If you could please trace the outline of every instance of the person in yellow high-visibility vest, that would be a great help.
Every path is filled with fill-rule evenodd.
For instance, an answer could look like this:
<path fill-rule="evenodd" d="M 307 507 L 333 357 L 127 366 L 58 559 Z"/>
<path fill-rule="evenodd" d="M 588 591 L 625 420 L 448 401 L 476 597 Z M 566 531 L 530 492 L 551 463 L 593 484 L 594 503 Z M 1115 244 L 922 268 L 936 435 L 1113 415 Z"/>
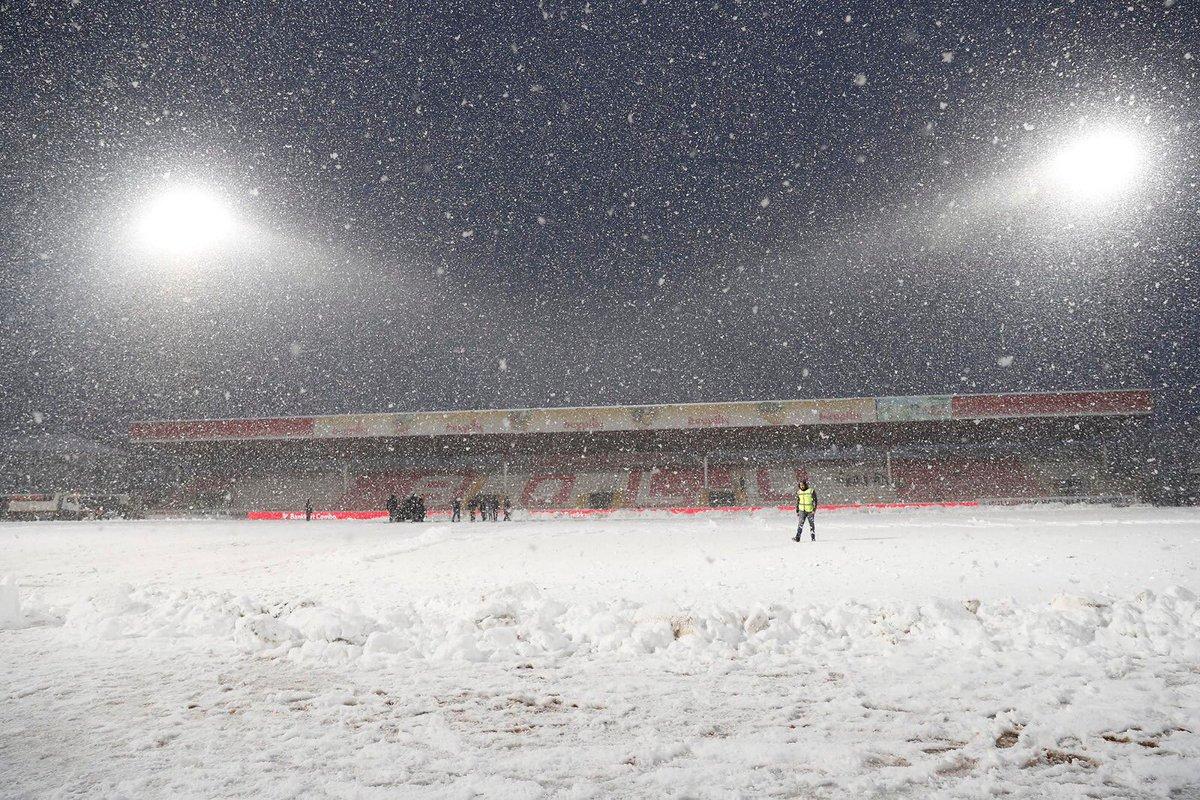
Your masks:
<path fill-rule="evenodd" d="M 798 517 L 798 526 L 794 541 L 798 542 L 802 540 L 802 532 L 806 519 L 810 527 L 811 541 L 815 541 L 815 513 L 818 502 L 817 494 L 814 489 L 810 488 L 806 480 L 800 480 L 797 492 L 796 510 Z"/>

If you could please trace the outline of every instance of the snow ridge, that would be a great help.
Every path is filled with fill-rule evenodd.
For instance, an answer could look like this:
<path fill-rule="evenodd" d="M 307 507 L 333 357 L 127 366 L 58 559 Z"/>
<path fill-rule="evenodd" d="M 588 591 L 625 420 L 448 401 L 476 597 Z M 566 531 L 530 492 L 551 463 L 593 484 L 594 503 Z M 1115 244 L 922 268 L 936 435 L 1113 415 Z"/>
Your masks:
<path fill-rule="evenodd" d="M 1058 594 L 1049 605 L 938 599 L 923 603 L 875 604 L 850 601 L 828 606 L 793 608 L 778 606 L 676 608 L 623 601 L 567 604 L 548 597 L 531 584 L 512 585 L 482 596 L 472 608 L 436 601 L 390 606 L 368 614 L 354 605 L 342 607 L 305 599 L 268 603 L 228 593 L 137 588 L 125 583 L 72 604 L 61 616 L 65 629 L 84 638 L 190 640 L 227 644 L 243 651 L 338 663 L 403 658 L 505 663 L 534 658 L 560 659 L 603 652 L 632 656 L 660 653 L 722 658 L 891 649 L 912 644 L 987 652 L 1034 650 L 1087 659 L 1148 655 L 1200 661 L 1200 603 L 1191 591 L 1175 586 L 1159 594 L 1146 590 L 1128 598 Z M 34 609 L 53 616 L 55 609 Z"/>

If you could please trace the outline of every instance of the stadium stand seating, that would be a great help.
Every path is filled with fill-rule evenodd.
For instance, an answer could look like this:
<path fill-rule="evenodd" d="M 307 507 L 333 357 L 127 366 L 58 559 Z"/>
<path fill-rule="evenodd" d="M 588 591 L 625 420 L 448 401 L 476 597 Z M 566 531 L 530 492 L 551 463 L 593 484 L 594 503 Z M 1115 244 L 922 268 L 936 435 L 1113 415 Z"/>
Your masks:
<path fill-rule="evenodd" d="M 862 460 L 815 461 L 805 465 L 759 462 L 749 457 L 731 463 L 697 464 L 695 460 L 654 454 L 652 458 L 572 459 L 560 458 L 517 465 L 349 472 L 263 473 L 251 476 L 197 476 L 157 502 L 157 509 L 185 511 L 282 511 L 300 509 L 309 497 L 318 509 L 353 511 L 382 510 L 389 494 L 422 496 L 431 511 L 448 509 L 453 499 L 485 495 L 508 497 L 516 508 L 546 509 L 786 506 L 792 504 L 797 480 L 807 478 L 818 490 L 822 504 L 925 503 L 1001 498 L 1013 499 L 1122 493 L 1126 488 L 1099 477 L 1100 473 L 1088 460 L 1042 460 L 1012 456 L 976 457 L 951 455 Z"/>

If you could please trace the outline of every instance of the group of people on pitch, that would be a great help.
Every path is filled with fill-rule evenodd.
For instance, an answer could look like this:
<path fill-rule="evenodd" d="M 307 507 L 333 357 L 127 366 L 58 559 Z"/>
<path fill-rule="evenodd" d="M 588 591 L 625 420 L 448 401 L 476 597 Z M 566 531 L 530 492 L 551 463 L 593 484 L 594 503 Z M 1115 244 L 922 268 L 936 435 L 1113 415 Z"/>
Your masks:
<path fill-rule="evenodd" d="M 410 495 L 401 501 L 394 493 L 387 498 L 386 507 L 390 522 L 402 522 L 407 521 L 420 522 L 424 521 L 427 512 L 424 498 L 416 495 Z"/>
<path fill-rule="evenodd" d="M 796 511 L 799 524 L 793 541 L 801 542 L 804 525 L 808 523 L 811 541 L 815 541 L 815 513 L 818 502 L 817 494 L 804 479 L 798 483 L 796 498 Z M 413 494 L 401 501 L 392 493 L 386 504 L 390 522 L 403 521 L 423 521 L 426 514 L 424 499 Z M 476 496 L 468 502 L 470 521 L 474 522 L 478 511 L 482 520 L 496 520 L 502 508 L 504 521 L 510 520 L 512 506 L 508 497 L 502 498 Z M 452 523 L 461 520 L 462 500 L 456 497 L 452 503 Z M 311 498 L 305 502 L 305 518 L 310 521 L 314 512 Z"/>
<path fill-rule="evenodd" d="M 467 506 L 470 521 L 475 523 L 477 514 L 482 521 L 497 521 L 502 511 L 504 521 L 511 521 L 512 509 L 511 501 L 507 496 L 501 497 L 494 495 L 477 495 L 468 499 Z M 451 505 L 451 522 L 460 522 L 463 505 L 462 499 L 455 497 Z"/>

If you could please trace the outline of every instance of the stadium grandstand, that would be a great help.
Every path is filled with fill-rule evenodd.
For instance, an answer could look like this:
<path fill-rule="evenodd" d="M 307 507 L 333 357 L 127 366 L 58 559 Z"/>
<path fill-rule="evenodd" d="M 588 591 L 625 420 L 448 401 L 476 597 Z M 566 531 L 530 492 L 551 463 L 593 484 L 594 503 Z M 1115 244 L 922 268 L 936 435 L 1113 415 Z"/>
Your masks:
<path fill-rule="evenodd" d="M 1152 396 L 1147 390 L 1118 390 L 1011 394 L 915 396 L 574 408 L 351 414 L 281 418 L 143 421 L 131 423 L 130 440 L 135 456 L 150 467 L 143 492 L 148 508 L 167 513 L 193 512 L 273 517 L 293 515 L 311 498 L 319 516 L 367 517 L 381 514 L 388 494 L 422 496 L 434 514 L 445 513 L 453 499 L 496 495 L 528 513 L 603 513 L 608 509 L 761 508 L 791 504 L 797 479 L 804 476 L 818 486 L 824 506 L 1131 499 L 1145 496 Z"/>

